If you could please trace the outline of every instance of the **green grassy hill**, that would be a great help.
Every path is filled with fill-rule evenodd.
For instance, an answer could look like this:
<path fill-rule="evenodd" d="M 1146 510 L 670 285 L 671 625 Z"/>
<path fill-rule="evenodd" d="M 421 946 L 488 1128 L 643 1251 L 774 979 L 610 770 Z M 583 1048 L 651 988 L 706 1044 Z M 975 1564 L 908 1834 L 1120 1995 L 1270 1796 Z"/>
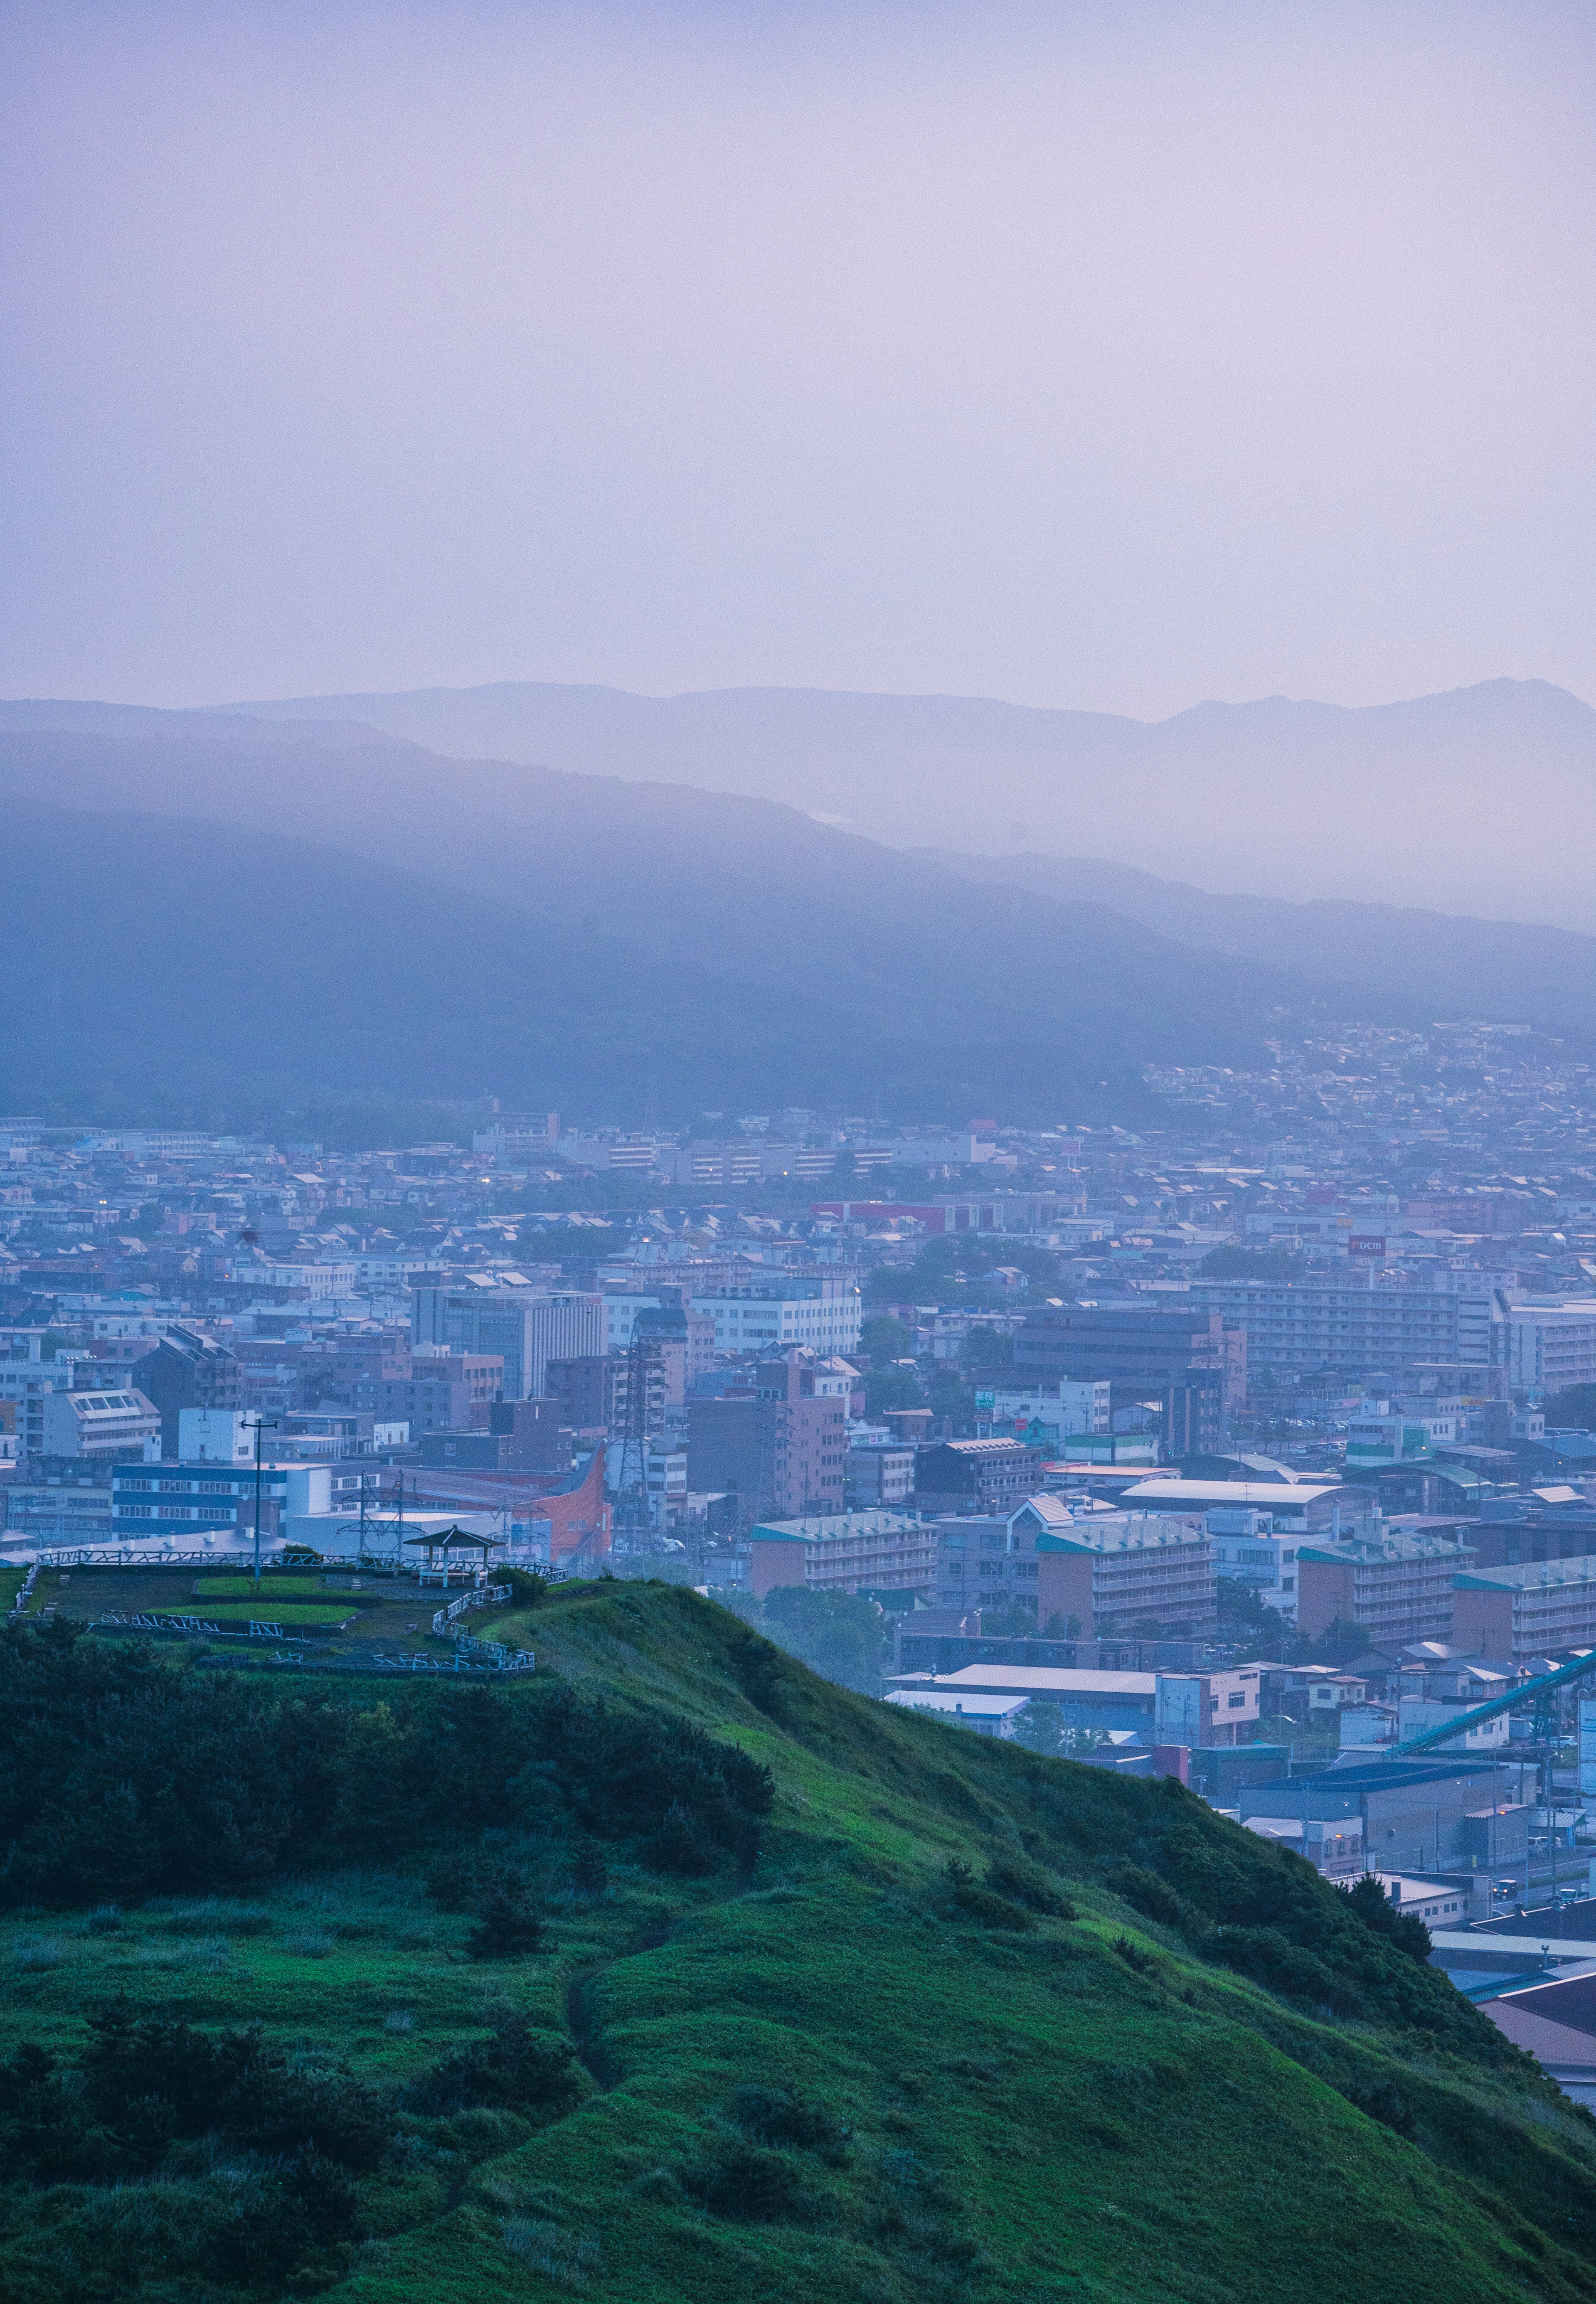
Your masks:
<path fill-rule="evenodd" d="M 52 1628 L 1 1634 L 0 1919 L 0 2295 L 192 2300 L 323 2292 L 349 2304 L 579 2296 L 610 2304 L 912 2304 L 1298 2297 L 1320 2285 L 1368 2304 L 1596 2299 L 1596 2130 L 1376 1914 L 1367 1919 L 1295 1859 L 1219 1819 L 1176 1786 L 1114 1780 L 879 1707 L 820 1681 L 725 1612 L 677 1588 L 608 1582 L 568 1588 L 497 1625 L 538 1650 L 526 1684 L 403 1688 L 267 1669 L 236 1678 Z"/>

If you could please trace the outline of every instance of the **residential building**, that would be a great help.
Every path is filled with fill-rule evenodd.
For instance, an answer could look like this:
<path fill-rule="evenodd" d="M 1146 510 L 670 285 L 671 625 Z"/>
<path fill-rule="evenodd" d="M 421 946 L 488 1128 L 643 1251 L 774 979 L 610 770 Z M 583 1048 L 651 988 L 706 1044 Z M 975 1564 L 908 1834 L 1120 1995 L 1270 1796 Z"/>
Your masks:
<path fill-rule="evenodd" d="M 747 1537 L 748 1589 L 758 1598 L 777 1587 L 800 1585 L 814 1589 L 856 1593 L 861 1591 L 924 1592 L 935 1582 L 938 1548 L 938 1529 L 915 1514 L 866 1511 L 756 1523 Z"/>
<path fill-rule="evenodd" d="M 175 1459 L 179 1450 L 179 1413 L 184 1409 L 228 1410 L 242 1407 L 242 1369 L 235 1354 L 214 1339 L 186 1326 L 171 1326 L 153 1349 L 132 1365 L 132 1384 L 160 1411 L 163 1455 Z"/>
<path fill-rule="evenodd" d="M 604 1429 L 618 1445 L 630 1426 L 632 1385 L 640 1373 L 644 1390 L 641 1427 L 645 1435 L 659 1434 L 665 1427 L 671 1388 L 663 1351 L 651 1346 L 645 1353 L 591 1354 L 550 1360 L 545 1373 L 549 1397 L 558 1403 L 565 1421 L 575 1431 Z"/>
<path fill-rule="evenodd" d="M 1039 1487 L 1046 1453 L 1014 1439 L 987 1438 L 932 1443 L 918 1450 L 914 1470 L 914 1499 L 918 1510 L 930 1514 L 983 1514 L 1001 1510 L 1023 1499 Z"/>
<path fill-rule="evenodd" d="M 1505 1306 L 1490 1275 L 1447 1271 L 1439 1283 L 1387 1283 L 1371 1267 L 1340 1275 L 1323 1275 L 1292 1282 L 1194 1279 L 1189 1290 L 1193 1309 L 1239 1321 L 1245 1330 L 1247 1364 L 1253 1376 L 1336 1369 L 1352 1377 L 1428 1361 L 1486 1368 L 1500 1360 Z"/>
<path fill-rule="evenodd" d="M 1541 1397 L 1573 1385 L 1596 1383 L 1596 1297 L 1523 1300 L 1513 1304 L 1507 1315 L 1508 1376 L 1512 1388 Z"/>
<path fill-rule="evenodd" d="M 718 1394 L 697 1393 L 690 1400 L 687 1429 L 688 1486 L 693 1493 L 735 1493 L 751 1512 L 775 1519 L 839 1512 L 844 1510 L 846 1400 L 816 1393 L 813 1357 L 792 1350 L 782 1358 L 760 1362 L 755 1369 L 726 1372 Z"/>
<path fill-rule="evenodd" d="M 505 1361 L 502 1353 L 420 1352 L 382 1356 L 375 1383 L 373 1414 L 384 1423 L 400 1421 L 407 1424 L 412 1442 L 433 1431 L 467 1429 L 500 1398 L 505 1387 Z"/>
<path fill-rule="evenodd" d="M 159 1411 L 141 1393 L 135 1389 L 104 1392 L 51 1392 L 42 1401 L 43 1453 L 64 1457 L 143 1457 L 158 1452 L 162 1420 Z"/>
<path fill-rule="evenodd" d="M 1275 1532 L 1272 1515 L 1255 1507 L 1219 1507 L 1211 1508 L 1204 1516 L 1204 1525 L 1212 1542 L 1217 1577 L 1247 1585 L 1262 1605 L 1277 1611 L 1289 1622 L 1295 1622 L 1297 1602 L 1296 1557 L 1301 1537 L 1296 1531 Z"/>
<path fill-rule="evenodd" d="M 554 1150 L 559 1136 L 559 1115 L 550 1112 L 520 1116 L 496 1115 L 486 1128 L 473 1132 L 472 1151 L 510 1163 L 519 1158 L 547 1160 Z"/>
<path fill-rule="evenodd" d="M 910 1504 L 913 1495 L 916 1450 L 911 1445 L 854 1443 L 847 1448 L 845 1460 L 845 1497 L 849 1510 L 868 1511 L 899 1509 Z"/>
<path fill-rule="evenodd" d="M 521 1470 L 564 1476 L 571 1473 L 574 1462 L 573 1435 L 561 1420 L 557 1403 L 545 1402 L 495 1403 L 488 1413 L 497 1420 L 488 1430 L 434 1431 L 421 1436 L 419 1444 L 420 1462 L 427 1469 L 509 1473 Z M 511 1420 L 519 1410 L 545 1410 L 541 1416 Z"/>
<path fill-rule="evenodd" d="M 1357 1625 L 1371 1647 L 1396 1649 L 1419 1640 L 1453 1639 L 1455 1579 L 1473 1559 L 1472 1548 L 1447 1537 L 1405 1533 L 1382 1529 L 1328 1542 L 1313 1539 L 1298 1546 L 1298 1631 L 1310 1639 L 1319 1639 L 1335 1622 Z"/>
<path fill-rule="evenodd" d="M 504 1469 L 569 1472 L 573 1463 L 573 1432 L 561 1402 L 555 1398 L 523 1401 L 499 1401 L 489 1403 L 487 1412 L 488 1435 L 502 1442 L 501 1462 Z"/>
<path fill-rule="evenodd" d="M 1058 1515 L 1056 1498 L 1033 1498 L 1017 1520 L 1023 1528 L 1028 1515 L 1036 1524 L 1038 1624 L 1077 1625 L 1089 1637 L 1099 1638 L 1156 1628 L 1154 1634 L 1199 1636 L 1211 1629 L 1217 1614 L 1217 1584 L 1212 1543 L 1202 1523 L 1144 1512 Z"/>
<path fill-rule="evenodd" d="M 1454 1576 L 1451 1642 L 1463 1652 L 1517 1668 L 1535 1658 L 1596 1646 L 1596 1554 L 1559 1560 L 1484 1568 L 1472 1560 Z"/>

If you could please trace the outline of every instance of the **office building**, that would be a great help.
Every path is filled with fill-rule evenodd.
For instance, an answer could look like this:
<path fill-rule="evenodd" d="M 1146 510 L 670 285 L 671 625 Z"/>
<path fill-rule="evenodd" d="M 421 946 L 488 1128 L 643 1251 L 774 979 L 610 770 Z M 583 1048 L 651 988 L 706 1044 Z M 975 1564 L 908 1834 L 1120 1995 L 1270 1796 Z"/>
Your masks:
<path fill-rule="evenodd" d="M 412 1290 L 412 1341 L 417 1353 L 442 1349 L 453 1355 L 497 1355 L 503 1361 L 502 1392 L 505 1399 L 538 1398 L 547 1395 L 546 1373 L 549 1360 L 602 1353 L 604 1348 L 604 1309 L 598 1295 L 574 1292 L 554 1294 L 513 1275 L 481 1275 L 457 1287 L 427 1287 Z"/>
<path fill-rule="evenodd" d="M 1158 1435 L 1166 1458 L 1211 1452 L 1223 1443 L 1228 1408 L 1242 1403 L 1246 1391 L 1245 1337 L 1216 1309 L 1156 1310 L 1137 1307 L 1075 1305 L 1041 1307 L 1030 1312 L 1014 1339 L 1014 1381 L 1015 1390 L 1069 1381 L 1108 1381 L 1114 1407 L 1147 1403 L 1157 1409 Z"/>
<path fill-rule="evenodd" d="M 819 1356 L 846 1355 L 858 1349 L 862 1323 L 862 1300 L 857 1282 L 851 1274 L 783 1273 L 720 1294 L 693 1294 L 691 1309 L 713 1318 L 715 1347 L 720 1351 L 767 1352 L 802 1347 Z"/>

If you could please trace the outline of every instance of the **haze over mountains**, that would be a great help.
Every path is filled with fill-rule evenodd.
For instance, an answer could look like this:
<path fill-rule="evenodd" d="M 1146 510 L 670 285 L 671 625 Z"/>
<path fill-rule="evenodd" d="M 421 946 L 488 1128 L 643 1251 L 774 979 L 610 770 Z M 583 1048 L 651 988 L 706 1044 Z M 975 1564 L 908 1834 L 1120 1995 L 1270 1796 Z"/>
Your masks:
<path fill-rule="evenodd" d="M 1138 1073 L 1148 1062 L 1256 1065 L 1279 1021 L 1422 1023 L 1448 1014 L 1528 1022 L 1596 1046 L 1596 938 L 1369 903 L 1223 898 L 1115 863 L 1016 852 L 962 851 L 907 852 L 778 801 L 676 782 L 446 756 L 350 721 L 37 702 L 0 705 L 0 786 L 10 868 L 2 948 L 15 995 L 0 1034 L 0 1098 L 12 1106 L 284 1104 L 301 1095 L 504 1096 L 607 1117 L 690 1121 L 704 1107 L 834 1099 L 894 1119 L 962 1119 L 976 1109 L 1044 1120 L 1149 1116 Z M 986 786 L 971 772 L 972 814 Z"/>
<path fill-rule="evenodd" d="M 1251 1063 L 1276 1008 L 1313 1004 L 1313 989 L 1287 973 L 1178 946 L 1099 906 L 992 890 L 770 803 L 484 763 L 463 766 L 387 740 L 328 742 L 246 727 L 242 733 L 125 737 L 0 730 L 0 800 L 8 831 L 9 889 L 0 944 L 13 995 L 0 1019 L 0 1097 L 11 1109 L 59 1102 L 121 1109 L 195 1098 L 236 1113 L 310 1094 L 501 1096 L 604 1117 L 690 1120 L 700 1107 L 836 1099 L 888 1116 L 958 1119 L 989 1107 L 1061 1117 L 1150 1110 L 1135 1071 L 1150 1059 Z"/>
<path fill-rule="evenodd" d="M 590 774 L 675 782 L 786 802 L 897 845 L 1107 858 L 1219 892 L 1430 904 L 1440 911 L 1596 930 L 1596 894 L 1583 860 L 1596 834 L 1596 710 L 1546 682 L 1499 680 L 1415 700 L 1356 709 L 1274 698 L 1237 705 L 1207 702 L 1156 724 L 1101 714 L 1028 708 L 981 699 L 751 688 L 653 699 L 606 688 L 505 682 L 476 689 L 328 696 L 234 707 L 268 718 L 352 719 L 457 758 L 495 758 Z"/>

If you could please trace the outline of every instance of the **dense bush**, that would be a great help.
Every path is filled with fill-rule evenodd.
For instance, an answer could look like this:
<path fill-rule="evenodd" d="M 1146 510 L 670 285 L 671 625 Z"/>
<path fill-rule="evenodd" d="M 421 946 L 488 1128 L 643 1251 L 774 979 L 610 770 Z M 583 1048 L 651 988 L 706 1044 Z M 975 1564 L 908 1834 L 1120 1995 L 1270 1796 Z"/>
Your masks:
<path fill-rule="evenodd" d="M 148 1648 L 100 1641 L 60 1621 L 0 1629 L 0 1904 L 122 1904 L 155 1893 L 233 1891 L 263 1883 L 282 1867 L 395 1859 L 429 1847 L 446 1852 L 488 1828 L 543 1829 L 594 1842 L 632 1841 L 666 1868 L 700 1872 L 752 1859 L 774 1793 L 767 1769 L 669 1713 L 621 1712 L 560 1688 L 507 1690 L 476 1685 L 405 1689 L 374 1705 L 339 1690 L 292 1695 L 229 1674 L 173 1665 Z"/>
<path fill-rule="evenodd" d="M 830 2165 L 843 2166 L 848 2159 L 848 2128 L 827 2107 L 805 2097 L 789 2085 L 770 2087 L 745 2083 L 732 2093 L 732 2115 L 734 2124 L 758 2143 L 768 2146 L 788 2146 L 811 2151 Z"/>
<path fill-rule="evenodd" d="M 182 2022 L 133 2017 L 121 2003 L 91 2019 L 90 2038 L 77 2071 L 64 2070 L 42 2046 L 26 2042 L 0 2068 L 0 2155 L 8 2174 L 40 2185 L 95 2187 L 85 2196 L 69 2189 L 46 2219 L 48 2238 L 33 2262 L 42 2293 L 111 2297 L 135 2288 L 156 2263 L 185 2279 L 277 2291 L 290 2275 L 329 2278 L 344 2266 L 360 2226 L 352 2175 L 378 2165 L 388 2145 L 390 2120 L 382 2101 L 340 2064 L 295 2065 L 255 2027 L 212 2037 Z"/>
<path fill-rule="evenodd" d="M 522 2018 L 509 2016 L 488 2037 L 457 2049 L 395 2098 L 377 2094 L 335 2061 L 294 2061 L 254 2027 L 212 2035 L 182 2021 L 133 2016 L 123 2001 L 89 2018 L 89 2038 L 72 2068 L 30 2041 L 0 2064 L 0 2162 L 11 2180 L 37 2189 L 11 2201 L 7 2240 L 15 2241 L 0 2278 L 8 2304 L 53 2304 L 56 2297 L 116 2300 L 157 2280 L 159 2293 L 185 2302 L 236 2291 L 296 2292 L 323 2285 L 346 2269 L 361 2227 L 356 2180 L 386 2162 L 406 2113 L 451 2116 L 483 2106 L 538 2120 L 561 2116 L 579 2101 L 583 2088 L 570 2043 L 532 2033 Z"/>
<path fill-rule="evenodd" d="M 987 1868 L 984 1885 L 994 1893 L 1034 1912 L 1067 1920 L 1076 1919 L 1075 1907 L 1058 1889 L 1048 1874 L 1039 1866 L 1022 1855 L 1009 1854 L 995 1858 Z"/>
<path fill-rule="evenodd" d="M 478 2107 L 508 2110 L 530 2116 L 556 2116 L 567 2111 L 581 2098 L 582 2085 L 570 2043 L 533 2033 L 522 2017 L 506 2017 L 487 2040 L 459 2048 L 413 2083 L 407 2092 L 407 2101 L 418 2111 L 447 2114 Z"/>
<path fill-rule="evenodd" d="M 547 1936 L 546 1925 L 531 1905 L 526 1884 L 512 1875 L 496 1879 L 479 1907 L 477 1925 L 468 1941 L 467 1950 L 475 1958 L 518 1957 L 543 1949 Z"/>
<path fill-rule="evenodd" d="M 948 1895 L 955 1912 L 980 1925 L 1015 1933 L 1029 1932 L 1035 1926 L 1029 1911 L 1006 1897 L 976 1884 L 970 1866 L 956 1859 L 948 1860 L 946 1875 Z"/>
<path fill-rule="evenodd" d="M 1032 1810 L 1048 1837 L 1102 1868 L 1098 1876 L 1150 1918 L 1179 1928 L 1194 1949 L 1306 2008 L 1413 2027 L 1485 2063 L 1505 2063 L 1516 2052 L 1424 1957 L 1418 1936 L 1383 1900 L 1366 1890 L 1338 1893 L 1300 1857 L 1233 1829 L 1171 1778 L 1154 1787 L 1114 1779 L 1098 1771 L 1051 1769 L 1031 1779 Z"/>
<path fill-rule="evenodd" d="M 90 2018 L 90 2038 L 76 2074 L 62 2070 L 48 2052 L 29 2042 L 0 2067 L 0 2145 L 6 2168 L 40 2179 L 134 2177 L 152 2171 L 174 2141 L 213 2135 L 264 2156 L 314 2159 L 363 2172 L 378 2164 L 386 2146 L 388 2124 L 381 2099 L 340 2064 L 294 2065 L 256 2026 L 213 2037 L 179 2020 L 134 2018 L 124 2001 Z"/>

